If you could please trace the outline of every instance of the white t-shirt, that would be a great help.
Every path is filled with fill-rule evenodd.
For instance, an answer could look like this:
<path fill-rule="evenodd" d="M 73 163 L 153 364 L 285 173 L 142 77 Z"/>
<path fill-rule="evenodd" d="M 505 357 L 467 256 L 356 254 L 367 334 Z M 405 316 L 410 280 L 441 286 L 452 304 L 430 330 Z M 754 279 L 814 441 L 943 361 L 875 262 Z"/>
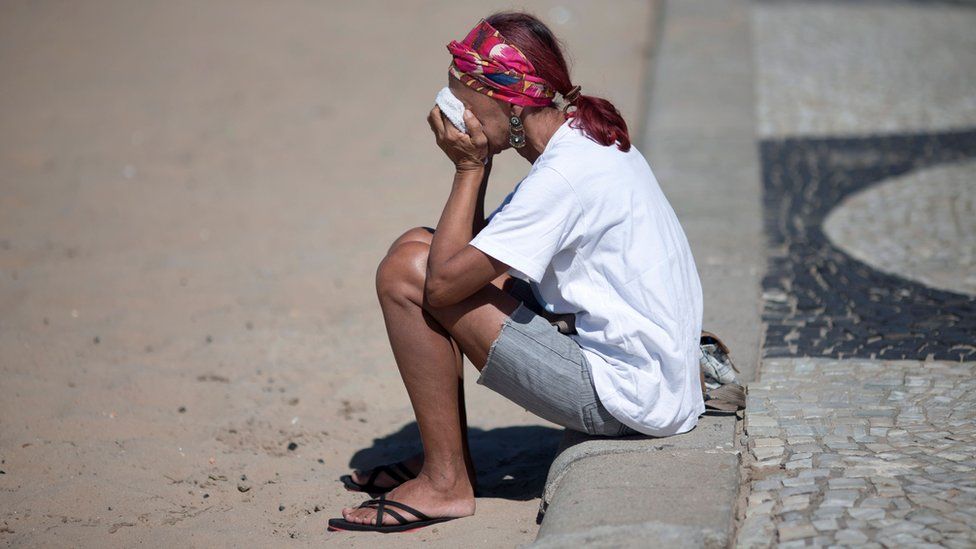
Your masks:
<path fill-rule="evenodd" d="M 692 252 L 680 224 L 643 155 L 634 146 L 627 152 L 591 141 L 580 129 L 570 128 L 568 120 L 559 127 L 525 177 L 490 216 L 488 224 L 469 244 L 510 266 L 509 274 L 530 282 L 534 293 L 547 310 L 557 314 L 574 313 L 577 334 L 571 334 L 591 367 L 595 388 L 602 403 L 619 421 L 644 434 L 663 437 L 691 430 L 705 410 L 699 376 L 700 339 L 703 309 L 702 289 Z"/>

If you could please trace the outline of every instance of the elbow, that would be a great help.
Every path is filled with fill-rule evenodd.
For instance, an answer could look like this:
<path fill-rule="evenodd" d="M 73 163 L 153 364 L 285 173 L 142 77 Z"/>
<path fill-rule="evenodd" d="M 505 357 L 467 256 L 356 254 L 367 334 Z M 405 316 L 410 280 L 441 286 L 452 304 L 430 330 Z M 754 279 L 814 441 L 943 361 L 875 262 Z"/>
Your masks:
<path fill-rule="evenodd" d="M 446 307 L 453 304 L 449 295 L 445 293 L 445 285 L 443 281 L 434 276 L 428 276 L 427 280 L 424 287 L 424 301 L 430 306 L 436 308 Z"/>

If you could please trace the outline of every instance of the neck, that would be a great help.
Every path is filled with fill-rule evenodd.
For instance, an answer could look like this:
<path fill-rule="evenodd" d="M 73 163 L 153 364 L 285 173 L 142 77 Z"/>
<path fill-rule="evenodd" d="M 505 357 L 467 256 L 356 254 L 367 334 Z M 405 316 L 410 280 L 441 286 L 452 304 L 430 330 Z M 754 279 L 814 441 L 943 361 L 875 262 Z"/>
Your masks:
<path fill-rule="evenodd" d="M 523 124 L 525 129 L 526 145 L 516 151 L 532 164 L 541 155 L 553 135 L 566 120 L 562 112 L 556 108 L 546 107 L 531 111 L 523 111 L 524 119 Z"/>

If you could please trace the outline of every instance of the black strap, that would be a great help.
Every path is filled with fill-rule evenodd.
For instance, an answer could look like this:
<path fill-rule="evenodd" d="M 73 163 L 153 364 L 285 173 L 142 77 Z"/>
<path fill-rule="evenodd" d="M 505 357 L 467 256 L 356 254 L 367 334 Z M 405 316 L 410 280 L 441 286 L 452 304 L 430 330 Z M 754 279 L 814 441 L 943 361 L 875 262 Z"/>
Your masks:
<path fill-rule="evenodd" d="M 390 515 L 394 517 L 400 524 L 406 523 L 411 521 L 392 509 L 384 508 L 385 512 Z M 378 521 L 376 525 L 381 525 L 382 523 Z M 383 503 L 379 505 L 383 508 Z M 378 514 L 378 520 L 379 518 L 379 512 Z"/>
<path fill-rule="evenodd" d="M 407 505 L 393 500 L 383 499 L 382 502 L 388 505 L 400 508 L 411 513 L 421 520 L 430 520 L 430 517 L 419 511 Z"/>
<path fill-rule="evenodd" d="M 381 465 L 374 468 L 365 485 L 370 486 L 375 486 L 375 481 L 379 474 L 385 472 L 393 479 L 398 482 L 404 482 L 405 480 L 391 468 L 387 465 Z"/>
<path fill-rule="evenodd" d="M 382 500 L 378 498 L 376 499 L 372 499 L 364 501 L 357 507 L 361 508 L 368 507 L 377 503 L 381 501 Z"/>
<path fill-rule="evenodd" d="M 396 481 L 401 483 L 406 481 L 407 479 L 402 478 L 393 468 L 388 465 L 383 465 L 379 468 L 388 474 L 388 475 Z"/>
<path fill-rule="evenodd" d="M 383 526 L 383 515 L 386 514 L 392 517 L 401 524 L 405 524 L 411 521 L 410 520 L 392 509 L 387 509 L 386 507 L 390 502 L 384 494 L 378 498 L 362 502 L 359 506 L 361 508 L 376 508 L 376 526 Z"/>
<path fill-rule="evenodd" d="M 377 506 L 377 513 L 375 517 L 375 523 L 378 527 L 384 523 L 382 522 L 384 511 L 384 502 L 381 500 Z M 378 499 L 383 500 L 384 496 L 382 496 Z"/>
<path fill-rule="evenodd" d="M 375 523 L 377 526 L 382 525 L 382 519 L 384 511 L 384 500 L 385 494 L 379 498 L 375 499 L 371 499 L 363 502 L 359 505 L 359 508 L 363 508 L 376 507 L 377 511 L 375 519 Z M 402 523 L 404 521 L 399 519 L 396 513 L 390 513 Z"/>
<path fill-rule="evenodd" d="M 405 474 L 408 479 L 416 478 L 416 475 L 405 466 L 403 462 L 397 462 L 395 465 Z"/>
<path fill-rule="evenodd" d="M 387 505 L 392 504 L 395 506 L 401 507 L 415 514 L 423 520 L 429 520 L 426 516 L 401 503 L 385 499 L 385 494 L 378 498 L 365 501 L 359 505 L 360 508 L 375 507 L 377 511 L 374 523 L 378 526 L 382 525 L 383 514 L 386 513 L 394 517 L 400 524 L 405 524 L 411 521 L 401 514 L 396 511 L 387 508 Z"/>

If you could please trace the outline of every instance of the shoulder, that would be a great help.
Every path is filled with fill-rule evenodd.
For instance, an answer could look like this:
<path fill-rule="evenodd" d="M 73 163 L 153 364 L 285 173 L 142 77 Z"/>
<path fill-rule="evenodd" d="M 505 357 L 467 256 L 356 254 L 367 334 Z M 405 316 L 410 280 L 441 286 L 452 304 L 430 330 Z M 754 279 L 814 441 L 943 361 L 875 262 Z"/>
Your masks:
<path fill-rule="evenodd" d="M 535 164 L 530 171 L 515 189 L 516 193 L 543 195 L 563 192 L 570 192 L 575 194 L 575 190 L 569 178 L 566 177 L 566 170 L 562 169 L 557 165 L 549 162 Z"/>
<path fill-rule="evenodd" d="M 618 179 L 629 174 L 637 175 L 641 162 L 645 163 L 642 154 L 632 145 L 629 151 L 623 152 L 615 145 L 605 146 L 588 137 L 582 128 L 570 128 L 560 140 L 538 160 L 540 167 L 547 167 L 555 171 L 571 185 L 577 186 L 583 183 L 603 178 Z"/>

